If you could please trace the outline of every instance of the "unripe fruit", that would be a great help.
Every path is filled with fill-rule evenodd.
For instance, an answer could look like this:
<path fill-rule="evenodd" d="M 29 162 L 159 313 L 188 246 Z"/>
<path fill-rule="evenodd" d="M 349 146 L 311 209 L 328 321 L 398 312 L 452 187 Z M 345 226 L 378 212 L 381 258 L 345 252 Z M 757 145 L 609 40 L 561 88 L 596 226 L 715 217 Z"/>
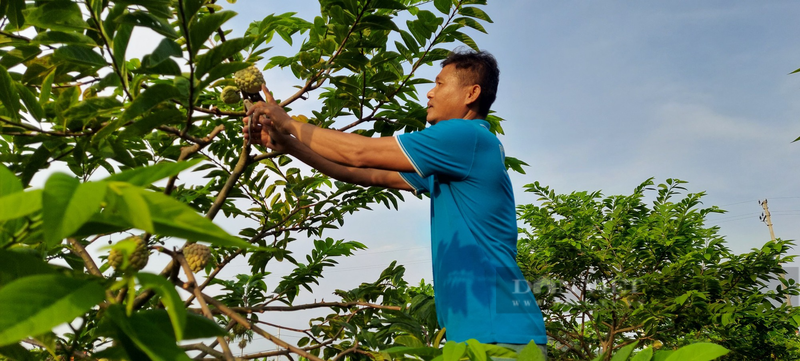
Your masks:
<path fill-rule="evenodd" d="M 238 87 L 243 91 L 251 94 L 258 93 L 261 89 L 261 87 L 265 82 L 263 75 L 259 69 L 255 66 L 250 66 L 252 67 L 237 71 L 234 75 L 234 79 Z"/>
<path fill-rule="evenodd" d="M 244 325 L 237 323 L 233 326 L 232 330 L 234 335 L 238 336 L 242 336 L 243 335 L 247 332 L 247 328 Z"/>
<path fill-rule="evenodd" d="M 192 272 L 196 273 L 204 269 L 210 260 L 211 256 L 210 251 L 208 247 L 197 243 L 193 243 L 185 246 L 183 250 L 184 257 L 189 265 Z"/>
<path fill-rule="evenodd" d="M 234 104 L 240 102 L 241 98 L 238 88 L 234 86 L 227 86 L 223 88 L 223 89 L 220 95 L 220 99 L 226 104 Z"/>
<path fill-rule="evenodd" d="M 148 261 L 149 257 L 149 253 L 145 241 L 141 237 L 135 236 L 119 241 L 122 242 L 135 242 L 135 249 L 128 257 L 128 267 L 134 270 L 140 270 L 144 268 Z M 116 270 L 120 270 L 124 263 L 123 261 L 125 256 L 122 252 L 115 248 L 110 251 L 108 259 L 110 265 Z"/>

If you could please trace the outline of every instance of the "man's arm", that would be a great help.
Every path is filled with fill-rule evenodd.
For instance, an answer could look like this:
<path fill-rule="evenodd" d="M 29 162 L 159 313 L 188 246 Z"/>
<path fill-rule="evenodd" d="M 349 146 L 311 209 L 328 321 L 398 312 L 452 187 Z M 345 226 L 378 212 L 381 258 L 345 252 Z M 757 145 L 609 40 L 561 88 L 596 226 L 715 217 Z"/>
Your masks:
<path fill-rule="evenodd" d="M 402 178 L 398 172 L 380 169 L 351 167 L 333 162 L 323 157 L 292 136 L 283 134 L 274 130 L 268 130 L 269 135 L 269 139 L 265 139 L 267 146 L 275 150 L 288 153 L 310 166 L 327 175 L 341 181 L 367 186 L 377 186 L 410 191 L 414 189 Z"/>
<path fill-rule="evenodd" d="M 361 168 L 372 168 L 405 172 L 411 172 L 415 171 L 413 166 L 402 150 L 394 137 L 371 138 L 349 133 L 345 133 L 334 130 L 320 128 L 313 125 L 296 121 L 289 116 L 280 105 L 276 103 L 266 87 L 262 86 L 266 102 L 260 102 L 253 106 L 248 113 L 252 119 L 259 119 L 263 114 L 267 119 L 265 123 L 292 135 L 314 152 L 331 161 L 349 166 Z"/>

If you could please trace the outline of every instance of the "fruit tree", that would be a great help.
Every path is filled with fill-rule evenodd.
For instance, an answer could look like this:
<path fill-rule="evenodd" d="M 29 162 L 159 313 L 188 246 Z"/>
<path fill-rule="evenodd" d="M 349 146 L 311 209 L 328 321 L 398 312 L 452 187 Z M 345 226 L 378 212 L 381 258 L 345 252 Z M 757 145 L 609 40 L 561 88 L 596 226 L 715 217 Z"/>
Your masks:
<path fill-rule="evenodd" d="M 184 360 L 190 357 L 233 359 L 231 344 L 245 344 L 256 334 L 279 347 L 277 351 L 241 356 L 247 358 L 287 355 L 311 359 L 347 357 L 365 359 L 389 356 L 382 351 L 393 345 L 439 345 L 443 334 L 436 324 L 430 286 L 411 287 L 402 280 L 403 267 L 391 263 L 378 279 L 340 292 L 338 301 L 295 304 L 296 296 L 318 282 L 324 270 L 337 264 L 336 259 L 366 247 L 357 241 L 326 238 L 324 231 L 341 226 L 347 215 L 380 203 L 395 208 L 403 196 L 397 191 L 344 184 L 296 167 L 289 157 L 245 144 L 240 126 L 247 102 L 259 100 L 253 89 L 264 69 L 282 69 L 296 78 L 296 92 L 275 95 L 284 107 L 313 98 L 319 105 L 313 113 L 297 117 L 320 126 L 376 137 L 423 129 L 426 111 L 418 101 L 417 86 L 431 81 L 416 76 L 417 70 L 444 58 L 457 44 L 478 48 L 465 30 L 482 32 L 490 18 L 482 8 L 486 0 L 319 0 L 320 15 L 304 20 L 289 12 L 252 21 L 244 34 L 234 34 L 225 27 L 237 14 L 210 0 L 3 0 L 0 6 L 0 310 L 0 354 L 13 359 L 123 359 Z M 300 341 L 290 343 L 265 330 L 264 313 L 327 308 L 329 316 L 311 320 Z M 149 28 L 161 38 L 152 52 L 136 59 L 128 55 L 134 29 Z M 269 290 L 262 279 L 276 261 L 292 264 L 294 270 Z M 250 220 L 254 225 L 230 234 L 212 222 L 220 216 Z M 314 249 L 306 256 L 294 258 L 291 245 L 300 237 L 312 239 Z M 225 280 L 218 275 L 228 264 L 248 262 L 249 272 Z M 303 40 L 295 54 L 276 54 L 271 44 Z M 166 265 L 159 273 L 140 270 L 155 258 Z M 106 241 L 113 244 L 99 253 L 86 250 Z M 489 117 L 495 131 L 501 131 L 498 117 Z M 223 290 L 211 295 L 208 285 L 217 285 Z M 38 178 L 43 186 L 30 186 Z"/>

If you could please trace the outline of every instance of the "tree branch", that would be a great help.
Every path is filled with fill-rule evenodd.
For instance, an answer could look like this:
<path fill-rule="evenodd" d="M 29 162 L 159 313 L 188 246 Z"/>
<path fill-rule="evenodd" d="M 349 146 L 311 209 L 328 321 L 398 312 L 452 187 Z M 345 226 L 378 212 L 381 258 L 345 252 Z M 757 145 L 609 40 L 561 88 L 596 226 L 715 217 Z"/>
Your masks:
<path fill-rule="evenodd" d="M 84 261 L 84 264 L 88 272 L 93 275 L 99 277 L 103 277 L 96 264 L 80 242 L 75 239 L 70 237 L 68 241 L 72 247 L 73 251 Z"/>
<path fill-rule="evenodd" d="M 381 305 L 358 301 L 352 301 L 350 302 L 322 302 L 291 306 L 265 306 L 243 307 L 232 307 L 231 309 L 240 313 L 257 313 L 273 311 L 285 312 L 321 308 L 339 307 L 346 308 L 357 306 L 362 306 L 366 308 L 370 308 L 387 310 L 398 311 L 402 309 L 400 306 L 391 306 Z"/>
<path fill-rule="evenodd" d="M 323 360 L 303 350 L 291 345 L 284 341 L 274 336 L 254 325 L 252 325 L 244 318 L 236 312 L 211 296 L 200 293 L 199 294 L 198 298 L 202 297 L 207 302 L 213 305 L 223 313 L 245 327 L 250 329 L 278 346 L 285 348 L 296 354 L 313 361 L 323 361 Z M 176 281 L 176 285 L 193 292 L 195 288 L 192 284 Z"/>
<path fill-rule="evenodd" d="M 179 252 L 172 253 L 173 259 L 179 263 L 183 269 L 187 277 L 189 284 L 193 285 L 197 284 L 194 275 L 183 254 Z M 214 317 L 207 305 L 205 301 L 201 296 L 200 290 L 196 287 L 192 287 L 192 292 L 197 298 L 199 305 L 200 305 L 204 315 L 211 320 L 214 321 Z M 221 335 L 216 337 L 219 342 L 227 361 L 233 361 L 234 358 L 228 345 Z M 170 253 L 172 252 L 166 251 Z"/>

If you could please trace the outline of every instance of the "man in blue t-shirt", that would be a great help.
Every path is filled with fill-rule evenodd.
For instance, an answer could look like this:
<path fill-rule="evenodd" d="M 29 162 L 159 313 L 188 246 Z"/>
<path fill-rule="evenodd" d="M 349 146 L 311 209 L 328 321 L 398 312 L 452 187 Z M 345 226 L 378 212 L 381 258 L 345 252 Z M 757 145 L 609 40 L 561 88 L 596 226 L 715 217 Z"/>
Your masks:
<path fill-rule="evenodd" d="M 513 190 L 504 164 L 505 154 L 502 146 L 485 119 L 496 96 L 499 72 L 495 59 L 487 52 L 452 52 L 442 63 L 442 70 L 436 78 L 435 85 L 427 94 L 427 121 L 432 125 L 422 131 L 391 137 L 371 138 L 322 128 L 293 120 L 274 100 L 267 89 L 263 88 L 267 102 L 254 105 L 245 121 L 260 119 L 249 136 L 254 144 L 262 144 L 276 150 L 288 153 L 333 178 L 361 185 L 387 187 L 430 194 L 434 293 L 439 324 L 446 329 L 446 339 L 461 342 L 473 338 L 483 343 L 497 343 L 516 348 L 532 341 L 541 346 L 547 343 L 542 314 L 515 261 L 517 232 Z"/>

